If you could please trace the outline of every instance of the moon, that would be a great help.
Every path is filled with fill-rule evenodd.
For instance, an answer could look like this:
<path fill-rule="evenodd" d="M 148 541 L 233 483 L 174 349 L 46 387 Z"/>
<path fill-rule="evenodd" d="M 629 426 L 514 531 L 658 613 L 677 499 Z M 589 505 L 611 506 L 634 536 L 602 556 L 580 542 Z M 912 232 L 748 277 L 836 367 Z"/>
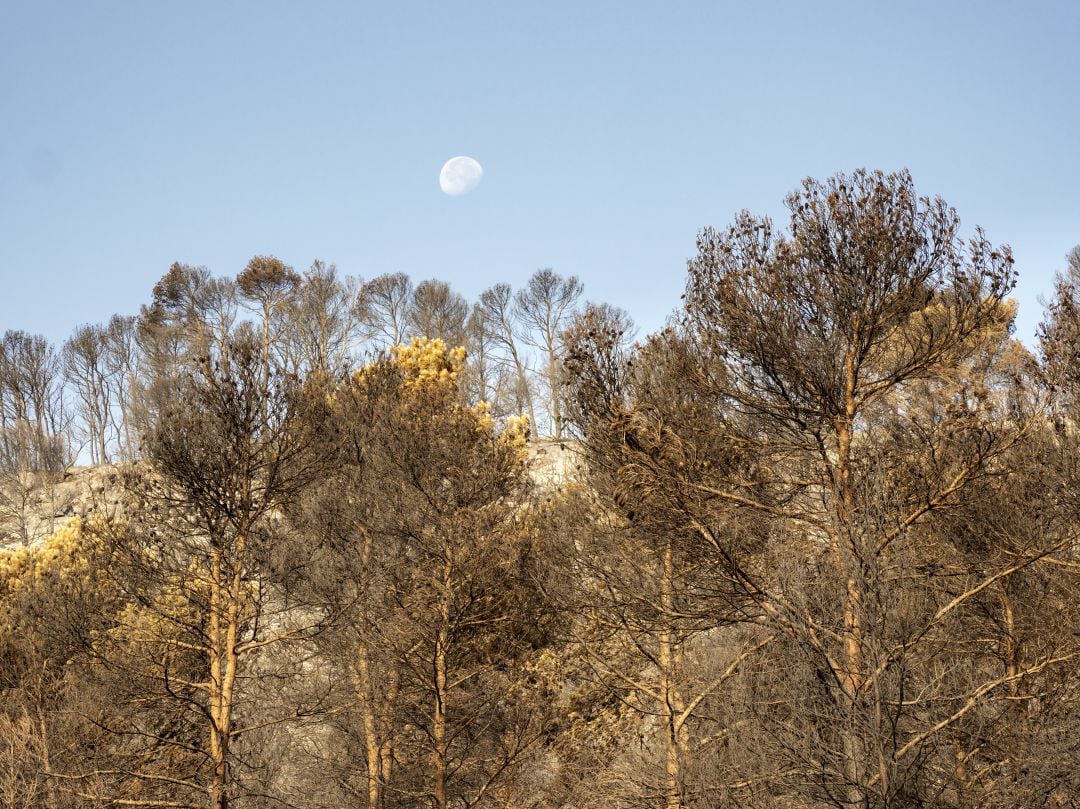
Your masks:
<path fill-rule="evenodd" d="M 452 196 L 460 196 L 472 190 L 480 183 L 483 173 L 481 164 L 470 156 L 456 156 L 447 161 L 442 167 L 439 177 L 439 184 L 442 191 L 446 194 Z"/>

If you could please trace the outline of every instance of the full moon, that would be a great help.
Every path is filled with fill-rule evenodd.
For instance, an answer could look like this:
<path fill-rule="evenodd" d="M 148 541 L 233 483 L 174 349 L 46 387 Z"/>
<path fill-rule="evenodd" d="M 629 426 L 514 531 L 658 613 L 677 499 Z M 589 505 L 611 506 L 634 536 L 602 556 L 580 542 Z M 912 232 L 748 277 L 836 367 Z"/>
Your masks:
<path fill-rule="evenodd" d="M 460 196 L 474 189 L 480 182 L 483 174 L 483 170 L 479 162 L 469 156 L 456 156 L 447 161 L 442 167 L 439 177 L 439 184 L 442 191 L 451 196 Z"/>

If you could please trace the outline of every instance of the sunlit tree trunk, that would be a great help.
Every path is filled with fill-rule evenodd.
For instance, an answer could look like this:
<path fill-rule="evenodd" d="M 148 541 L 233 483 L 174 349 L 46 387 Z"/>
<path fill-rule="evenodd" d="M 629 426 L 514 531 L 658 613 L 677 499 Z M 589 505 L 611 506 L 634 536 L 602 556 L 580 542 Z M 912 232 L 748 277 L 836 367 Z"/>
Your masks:
<path fill-rule="evenodd" d="M 846 715 L 843 719 L 844 775 L 847 783 L 848 801 L 852 806 L 859 805 L 863 798 L 863 791 L 860 786 L 866 753 L 859 729 L 858 707 L 864 680 L 863 665 L 863 629 L 860 616 L 862 595 L 859 571 L 862 549 L 856 525 L 851 460 L 851 447 L 856 409 L 855 390 L 857 384 L 854 357 L 855 345 L 852 339 L 845 356 L 845 367 L 843 415 L 836 425 L 837 455 L 834 474 L 838 515 L 837 528 L 833 538 L 834 554 L 838 578 L 846 584 L 843 612 L 843 671 L 840 676 L 842 705 Z"/>
<path fill-rule="evenodd" d="M 448 777 L 448 747 L 447 718 L 448 712 L 447 659 L 453 578 L 454 572 L 453 551 L 447 542 L 443 547 L 444 562 L 440 584 L 439 625 L 436 633 L 433 660 L 434 675 L 432 740 L 433 748 L 433 792 L 436 809 L 448 809 L 447 783 Z"/>
<path fill-rule="evenodd" d="M 229 749 L 233 733 L 232 725 L 235 687 L 239 660 L 238 650 L 242 616 L 243 587 L 241 562 L 244 554 L 245 536 L 243 531 L 236 539 L 230 563 L 233 568 L 231 572 L 226 569 L 223 554 L 219 551 L 214 554 L 211 561 L 210 657 L 210 748 L 214 769 L 210 790 L 212 809 L 227 809 L 229 801 L 230 769 Z"/>
<path fill-rule="evenodd" d="M 661 605 L 664 624 L 659 636 L 660 689 L 663 700 L 662 712 L 665 726 L 665 761 L 664 804 L 667 809 L 682 809 L 682 769 L 685 752 L 686 729 L 680 718 L 684 704 L 677 681 L 678 669 L 681 658 L 681 642 L 673 625 L 675 583 L 672 542 L 668 540 L 664 547 L 661 576 Z"/>
<path fill-rule="evenodd" d="M 368 782 L 367 789 L 369 809 L 378 809 L 381 804 L 383 791 L 392 776 L 393 754 L 393 732 L 391 715 L 395 704 L 398 678 L 396 672 L 390 673 L 391 683 L 388 693 L 381 702 L 381 707 L 372 666 L 373 647 L 368 632 L 368 613 L 365 599 L 359 598 L 356 619 L 358 642 L 354 663 L 354 687 L 364 735 L 366 773 Z M 360 570 L 370 571 L 372 540 L 370 532 L 364 531 Z"/>

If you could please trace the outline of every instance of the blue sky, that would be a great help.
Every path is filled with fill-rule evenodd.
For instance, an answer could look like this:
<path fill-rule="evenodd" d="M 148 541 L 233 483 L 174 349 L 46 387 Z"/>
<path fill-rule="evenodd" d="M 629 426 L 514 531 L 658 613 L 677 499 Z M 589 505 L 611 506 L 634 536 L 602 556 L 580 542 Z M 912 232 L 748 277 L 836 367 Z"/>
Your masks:
<path fill-rule="evenodd" d="M 646 331 L 656 328 L 677 304 L 696 234 L 704 225 L 725 226 L 739 209 L 780 216 L 783 197 L 803 179 L 861 167 L 911 170 L 920 193 L 942 196 L 957 208 L 968 232 L 980 223 L 993 241 L 1012 244 L 1021 274 L 1019 336 L 1029 339 L 1064 253 L 1080 239 L 1080 3 L 598 2 L 278 3 L 4 2 L 0 8 L 0 329 L 19 328 L 62 340 L 75 324 L 136 312 L 157 279 L 177 260 L 233 275 L 256 253 L 273 253 L 302 270 L 318 257 L 365 278 L 392 271 L 445 279 L 470 297 L 499 280 L 519 284 L 539 266 L 581 277 L 589 297 L 625 306 Z M 485 166 L 480 188 L 457 199 L 439 193 L 438 172 L 445 159 L 470 154 Z"/>

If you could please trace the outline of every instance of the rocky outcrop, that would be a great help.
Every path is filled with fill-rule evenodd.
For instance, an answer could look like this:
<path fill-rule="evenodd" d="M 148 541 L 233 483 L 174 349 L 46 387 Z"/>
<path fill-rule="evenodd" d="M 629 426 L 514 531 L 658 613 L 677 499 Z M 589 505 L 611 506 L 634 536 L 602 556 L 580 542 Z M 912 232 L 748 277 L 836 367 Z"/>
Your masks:
<path fill-rule="evenodd" d="M 59 480 L 51 480 L 37 476 L 11 477 L 0 481 L 0 548 L 20 546 L 32 546 L 41 542 L 72 517 L 84 517 L 93 512 L 113 514 L 119 509 L 124 490 L 120 478 L 120 470 L 114 466 L 74 467 Z"/>

